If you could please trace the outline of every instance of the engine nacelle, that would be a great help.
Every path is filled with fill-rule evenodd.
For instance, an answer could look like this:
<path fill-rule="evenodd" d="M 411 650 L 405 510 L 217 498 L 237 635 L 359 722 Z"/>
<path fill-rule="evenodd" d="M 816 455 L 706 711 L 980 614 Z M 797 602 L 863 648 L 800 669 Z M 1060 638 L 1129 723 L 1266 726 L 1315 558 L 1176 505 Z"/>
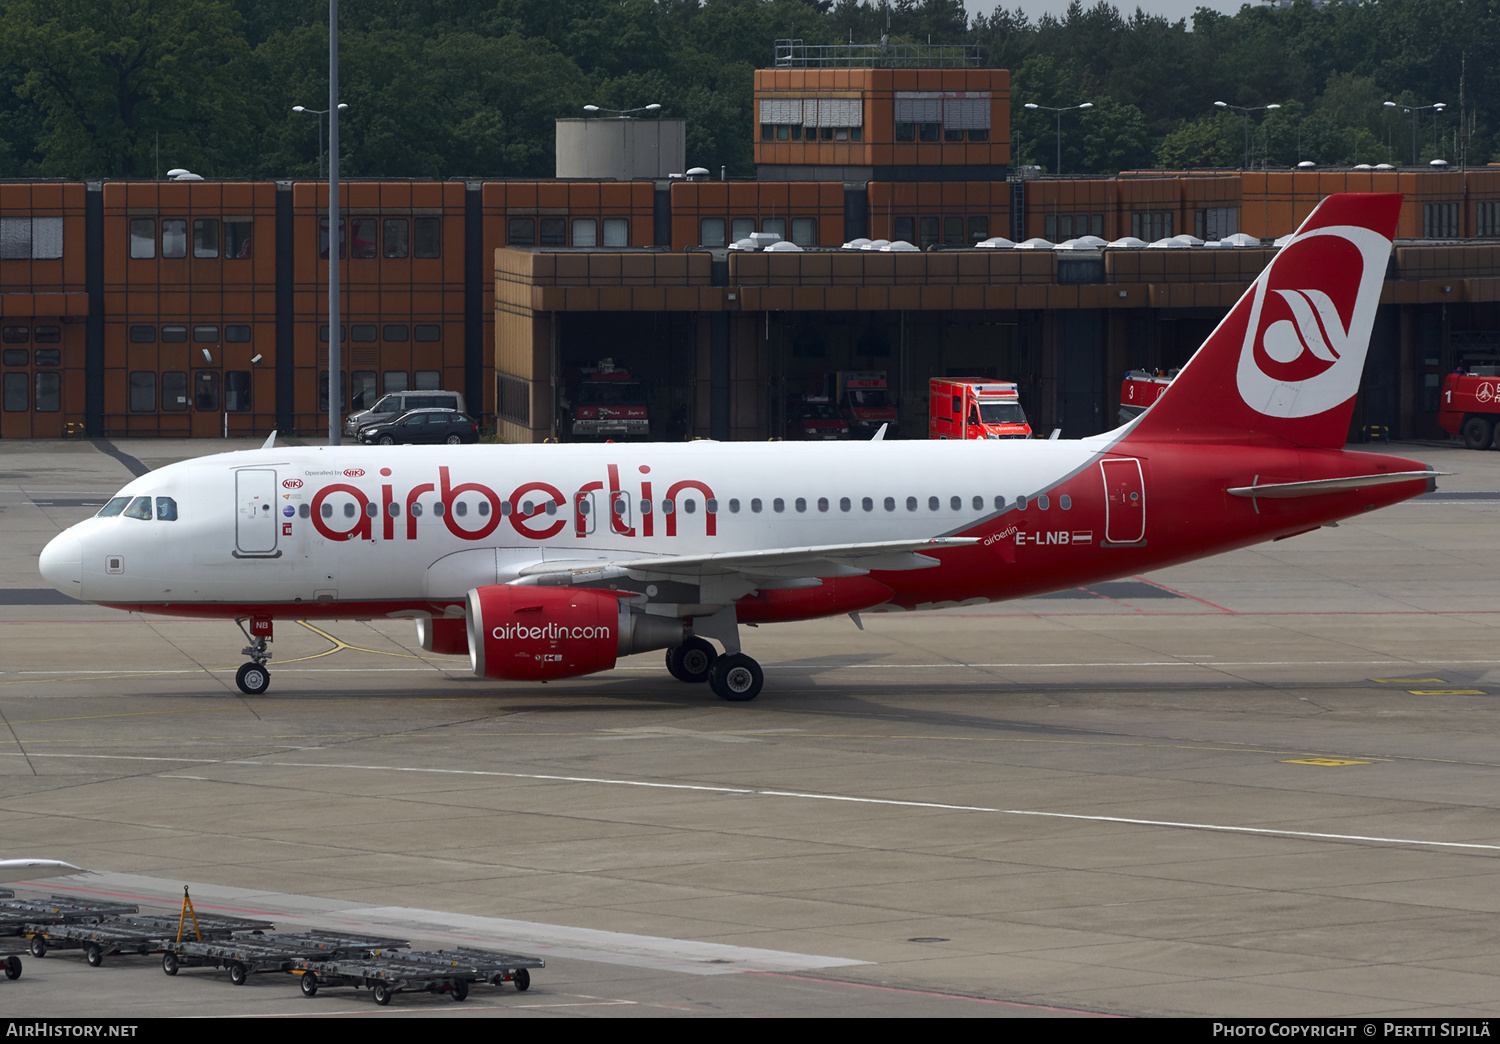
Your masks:
<path fill-rule="evenodd" d="M 469 640 L 466 620 L 437 617 L 419 617 L 416 621 L 418 643 L 422 650 L 441 655 L 464 655 L 469 653 Z"/>
<path fill-rule="evenodd" d="M 473 673 L 485 678 L 530 681 L 558 679 L 608 670 L 615 665 L 618 650 L 621 607 L 616 593 L 582 588 L 505 585 L 488 585 L 468 592 L 467 634 Z"/>

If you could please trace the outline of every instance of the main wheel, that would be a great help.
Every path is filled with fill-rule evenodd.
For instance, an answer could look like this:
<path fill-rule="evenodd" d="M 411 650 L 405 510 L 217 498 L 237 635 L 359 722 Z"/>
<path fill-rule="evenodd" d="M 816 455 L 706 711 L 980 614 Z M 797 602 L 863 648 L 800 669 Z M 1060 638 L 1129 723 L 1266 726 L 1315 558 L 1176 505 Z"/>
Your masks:
<path fill-rule="evenodd" d="M 85 957 L 88 964 L 92 967 L 98 967 L 102 965 L 104 956 L 102 948 L 97 944 L 88 944 L 85 950 Z"/>
<path fill-rule="evenodd" d="M 41 935 L 32 935 L 29 945 L 29 949 L 32 956 L 40 959 L 46 955 L 48 947 L 45 938 Z"/>
<path fill-rule="evenodd" d="M 526 991 L 530 985 L 530 975 L 527 969 L 522 968 L 515 971 L 513 978 L 515 986 L 518 991 Z"/>
<path fill-rule="evenodd" d="M 712 645 L 702 638 L 692 637 L 681 644 L 668 650 L 666 654 L 666 664 L 669 671 L 678 680 L 689 683 L 700 683 L 709 679 L 717 654 Z"/>
<path fill-rule="evenodd" d="M 14 955 L 6 956 L 4 963 L 4 969 L 6 978 L 10 980 L 16 980 L 22 975 L 22 963 L 20 958 Z"/>
<path fill-rule="evenodd" d="M 722 699 L 738 702 L 753 700 L 760 693 L 763 683 L 763 673 L 757 662 L 743 654 L 733 654 L 720 657 L 715 661 L 709 679 L 710 688 Z"/>
<path fill-rule="evenodd" d="M 377 1005 L 385 1006 L 389 1004 L 392 994 L 391 989 L 384 983 L 377 983 L 373 988 L 373 999 Z"/>
<path fill-rule="evenodd" d="M 244 664 L 236 673 L 236 684 L 246 695 L 261 695 L 268 689 L 270 679 L 268 669 L 262 665 L 251 662 Z"/>
<path fill-rule="evenodd" d="M 163 953 L 162 962 L 162 967 L 165 974 L 169 976 L 175 976 L 179 969 L 179 962 L 176 954 L 170 951 Z"/>
<path fill-rule="evenodd" d="M 1461 436 L 1466 447 L 1472 449 L 1479 450 L 1488 449 L 1492 444 L 1494 437 L 1494 425 L 1488 417 L 1475 415 L 1465 419 L 1461 428 Z"/>
<path fill-rule="evenodd" d="M 248 972 L 246 968 L 242 963 L 236 961 L 230 963 L 229 968 L 230 981 L 235 985 L 244 985 L 248 978 Z"/>
<path fill-rule="evenodd" d="M 460 979 L 452 981 L 451 992 L 452 999 L 456 1002 L 462 1002 L 467 998 L 469 991 L 469 983 L 465 980 Z"/>
<path fill-rule="evenodd" d="M 301 977 L 300 987 L 304 996 L 308 997 L 312 997 L 316 995 L 318 988 L 318 982 L 315 974 L 311 972 L 305 972 Z"/>

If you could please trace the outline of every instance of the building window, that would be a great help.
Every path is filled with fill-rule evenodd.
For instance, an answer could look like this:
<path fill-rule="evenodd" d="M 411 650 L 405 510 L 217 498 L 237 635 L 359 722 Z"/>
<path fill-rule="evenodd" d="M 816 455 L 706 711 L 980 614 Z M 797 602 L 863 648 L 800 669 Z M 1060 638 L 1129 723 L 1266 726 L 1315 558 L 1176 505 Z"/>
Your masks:
<path fill-rule="evenodd" d="M 61 375 L 54 372 L 40 372 L 35 375 L 35 412 L 58 412 L 60 408 L 60 395 Z"/>
<path fill-rule="evenodd" d="M 762 221 L 762 231 L 768 233 L 775 234 L 784 240 L 787 238 L 786 225 L 786 220 L 783 218 L 768 218 Z"/>
<path fill-rule="evenodd" d="M 161 340 L 165 343 L 186 343 L 188 331 L 185 325 L 164 325 L 161 330 Z"/>
<path fill-rule="evenodd" d="M 1459 203 L 1430 203 L 1423 206 L 1423 238 L 1456 238 L 1460 234 L 1458 226 Z"/>
<path fill-rule="evenodd" d="M 892 240 L 910 242 L 915 243 L 915 218 L 908 216 L 894 217 L 892 229 Z"/>
<path fill-rule="evenodd" d="M 701 220 L 701 245 L 707 247 L 722 247 L 727 245 L 725 237 L 725 220 L 721 218 L 706 218 Z"/>
<path fill-rule="evenodd" d="M 29 354 L 26 349 L 6 348 L 0 356 L 0 360 L 6 366 L 27 366 L 29 359 Z"/>
<path fill-rule="evenodd" d="M 372 371 L 353 371 L 350 376 L 351 410 L 361 410 L 373 406 L 377 396 L 376 372 Z"/>
<path fill-rule="evenodd" d="M 1477 206 L 1475 235 L 1481 237 L 1491 237 L 1500 236 L 1500 205 L 1495 202 L 1481 202 Z"/>
<path fill-rule="evenodd" d="M 61 342 L 61 327 L 54 325 L 39 325 L 34 328 L 33 338 L 36 343 L 55 344 Z"/>
<path fill-rule="evenodd" d="M 398 371 L 385 371 L 382 376 L 383 391 L 387 393 L 404 391 L 408 390 L 408 383 L 406 370 Z"/>
<path fill-rule="evenodd" d="M 731 218 L 729 238 L 731 242 L 737 242 L 750 236 L 755 230 L 755 222 L 753 218 L 742 218 Z"/>
<path fill-rule="evenodd" d="M 353 324 L 350 329 L 351 340 L 356 343 L 374 343 L 377 339 L 377 324 L 370 324 Z"/>
<path fill-rule="evenodd" d="M 329 259 L 329 225 L 327 217 L 322 217 L 319 222 L 319 257 L 323 259 Z M 341 260 L 345 257 L 345 238 L 347 233 L 344 220 L 340 219 L 338 225 L 339 247 L 339 256 Z"/>
<path fill-rule="evenodd" d="M 511 218 L 508 223 L 508 243 L 512 245 L 519 245 L 530 246 L 535 245 L 535 221 L 531 218 Z"/>
<path fill-rule="evenodd" d="M 252 384 L 250 371 L 231 370 L 225 372 L 225 410 L 232 412 L 241 412 L 251 410 L 251 388 Z"/>
<path fill-rule="evenodd" d="M 968 241 L 969 245 L 983 241 L 989 238 L 989 222 L 987 216 L 971 216 L 968 220 L 968 228 L 969 232 Z"/>
<path fill-rule="evenodd" d="M 319 373 L 319 411 L 326 413 L 329 408 L 329 378 L 328 371 L 324 370 Z M 340 373 L 340 411 L 344 409 L 343 405 L 345 398 L 344 392 L 347 381 L 346 374 Z"/>
<path fill-rule="evenodd" d="M 627 219 L 621 218 L 606 218 L 603 222 L 603 247 L 624 247 L 629 245 L 629 223 Z"/>
<path fill-rule="evenodd" d="M 404 324 L 385 324 L 382 328 L 382 339 L 387 342 L 401 343 L 407 341 L 409 337 L 408 327 Z"/>
<path fill-rule="evenodd" d="M 224 226 L 224 258 L 229 259 L 249 259 L 252 255 L 251 249 L 253 224 L 251 220 L 225 219 Z"/>
<path fill-rule="evenodd" d="M 566 246 L 566 219 L 558 217 L 543 217 L 540 221 L 540 245 L 544 247 L 559 247 Z M 437 256 L 436 254 L 424 255 L 419 252 L 417 256 Z"/>
<path fill-rule="evenodd" d="M 194 373 L 194 405 L 197 410 L 207 412 L 217 412 L 219 408 L 219 375 L 217 371 L 209 370 L 201 370 Z"/>
<path fill-rule="evenodd" d="M 18 325 L 8 325 L 3 327 L 3 331 L 0 335 L 5 343 L 27 343 L 30 339 L 29 327 Z"/>
<path fill-rule="evenodd" d="M 414 390 L 437 390 L 441 388 L 441 372 L 436 370 L 417 370 L 414 375 Z"/>
<path fill-rule="evenodd" d="M 215 325 L 198 325 L 193 327 L 193 341 L 196 343 L 218 343 L 218 327 Z"/>
<path fill-rule="evenodd" d="M 916 140 L 916 124 L 909 122 L 896 122 L 895 127 L 894 141 L 899 142 L 912 142 Z"/>
<path fill-rule="evenodd" d="M 329 343 L 330 329 L 328 324 L 323 324 L 319 326 L 319 340 L 323 343 Z M 339 330 L 339 340 L 341 344 L 347 339 L 347 329 L 341 324 Z"/>
<path fill-rule="evenodd" d="M 499 399 L 497 413 L 504 419 L 523 425 L 530 425 L 530 395 L 528 382 L 515 377 L 499 374 L 497 378 L 497 391 Z"/>
<path fill-rule="evenodd" d="M 1131 217 L 1131 235 L 1148 242 L 1153 242 L 1173 236 L 1173 214 L 1168 212 L 1132 212 Z"/>
<path fill-rule="evenodd" d="M 185 411 L 189 404 L 187 389 L 187 373 L 180 371 L 166 371 L 161 374 L 161 407 L 163 411 Z"/>
<path fill-rule="evenodd" d="M 128 335 L 130 343 L 156 343 L 156 327 L 152 325 L 130 325 Z"/>
<path fill-rule="evenodd" d="M 155 257 L 155 220 L 151 218 L 132 218 L 129 223 L 129 257 L 133 259 L 151 259 Z"/>
<path fill-rule="evenodd" d="M 206 259 L 217 258 L 219 254 L 219 238 L 218 233 L 219 227 L 217 219 L 193 219 L 193 257 Z"/>
<path fill-rule="evenodd" d="M 8 412 L 26 412 L 29 408 L 29 379 L 27 374 L 23 372 L 11 372 L 3 375 L 3 409 Z"/>
<path fill-rule="evenodd" d="M 442 330 L 440 324 L 416 324 L 414 328 L 414 339 L 418 342 L 440 342 L 442 337 Z"/>
<path fill-rule="evenodd" d="M 161 223 L 161 256 L 165 259 L 181 259 L 187 256 L 188 241 L 187 220 L 180 219 L 163 219 Z"/>
<path fill-rule="evenodd" d="M 57 367 L 61 365 L 60 349 L 45 349 L 37 348 L 35 352 L 35 365 L 39 367 Z"/>
<path fill-rule="evenodd" d="M 795 218 L 792 222 L 792 242 L 797 245 L 807 247 L 817 245 L 817 220 L 812 218 Z"/>
<path fill-rule="evenodd" d="M 248 325 L 226 325 L 224 332 L 224 341 L 230 343 L 248 343 L 251 339 L 252 328 Z"/>
<path fill-rule="evenodd" d="M 418 217 L 413 219 L 413 257 L 421 259 L 434 259 L 441 257 L 441 217 Z"/>
<path fill-rule="evenodd" d="M 960 216 L 945 216 L 943 220 L 943 244 L 948 247 L 960 247 L 965 245 L 964 234 L 964 219 Z"/>
<path fill-rule="evenodd" d="M 572 246 L 577 247 L 594 247 L 598 245 L 597 236 L 597 223 L 595 219 L 589 218 L 578 218 L 572 220 Z"/>
<path fill-rule="evenodd" d="M 149 371 L 134 371 L 129 374 L 129 409 L 133 412 L 154 412 L 156 408 L 156 373 Z"/>
<path fill-rule="evenodd" d="M 938 217 L 922 217 L 919 222 L 919 241 L 916 245 L 925 250 L 938 241 L 939 227 Z"/>
<path fill-rule="evenodd" d="M 1238 221 L 1239 209 L 1231 207 L 1197 209 L 1194 213 L 1194 236 L 1207 241 L 1217 241 L 1234 234 L 1238 231 Z"/>
<path fill-rule="evenodd" d="M 62 217 L 39 217 L 35 218 L 0 218 L 0 259 L 57 259 L 62 257 Z"/>
<path fill-rule="evenodd" d="M 379 226 L 378 219 L 371 217 L 355 217 L 349 220 L 352 226 L 350 250 L 352 258 L 367 259 L 376 257 L 378 230 Z"/>
<path fill-rule="evenodd" d="M 407 258 L 409 251 L 409 231 L 407 219 L 403 218 L 386 218 L 383 223 L 383 257 L 394 259 Z"/>

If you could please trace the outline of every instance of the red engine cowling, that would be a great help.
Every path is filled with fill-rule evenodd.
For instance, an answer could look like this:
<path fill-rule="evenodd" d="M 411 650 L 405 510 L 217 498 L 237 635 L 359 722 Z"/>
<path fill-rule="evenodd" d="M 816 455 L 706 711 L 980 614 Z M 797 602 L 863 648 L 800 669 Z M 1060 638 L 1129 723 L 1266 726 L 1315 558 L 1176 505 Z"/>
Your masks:
<path fill-rule="evenodd" d="M 468 644 L 474 673 L 484 678 L 527 681 L 548 680 L 588 674 L 613 668 L 617 659 L 620 607 L 615 593 L 581 588 L 499 585 L 490 585 L 469 591 L 467 620 Z"/>
<path fill-rule="evenodd" d="M 419 617 L 416 622 L 419 647 L 423 650 L 441 655 L 464 655 L 470 651 L 466 620 L 437 617 Z"/>

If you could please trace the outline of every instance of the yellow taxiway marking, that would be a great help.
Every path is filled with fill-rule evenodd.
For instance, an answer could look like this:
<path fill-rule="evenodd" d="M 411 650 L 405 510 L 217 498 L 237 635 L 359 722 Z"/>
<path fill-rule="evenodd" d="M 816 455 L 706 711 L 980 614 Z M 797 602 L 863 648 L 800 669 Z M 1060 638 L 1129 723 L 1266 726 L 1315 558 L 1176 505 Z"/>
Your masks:
<path fill-rule="evenodd" d="M 1426 690 L 1408 690 L 1411 695 L 1485 695 L 1487 694 L 1484 690 L 1472 689 L 1430 689 Z"/>
<path fill-rule="evenodd" d="M 1349 760 L 1326 758 L 1306 758 L 1304 759 L 1290 759 L 1283 762 L 1289 764 L 1310 765 L 1324 767 L 1333 767 L 1353 765 L 1361 765 L 1372 764 L 1367 761 Z"/>

